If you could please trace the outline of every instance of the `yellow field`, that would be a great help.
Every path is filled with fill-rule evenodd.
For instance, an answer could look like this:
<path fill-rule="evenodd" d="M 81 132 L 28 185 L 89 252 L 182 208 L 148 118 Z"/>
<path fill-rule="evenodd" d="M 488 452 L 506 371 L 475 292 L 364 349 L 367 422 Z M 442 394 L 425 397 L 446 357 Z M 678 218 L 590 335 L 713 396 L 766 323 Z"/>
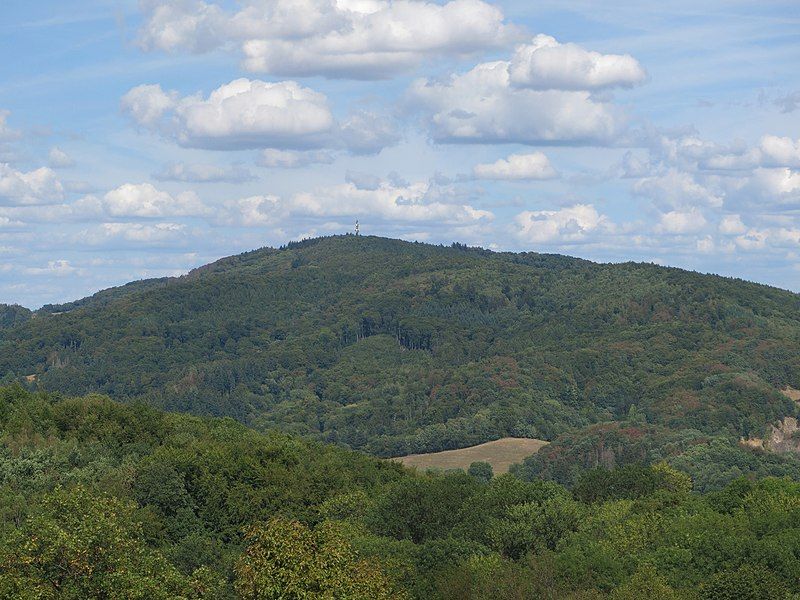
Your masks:
<path fill-rule="evenodd" d="M 438 469 L 443 470 L 460 468 L 466 471 L 471 463 L 477 461 L 488 462 L 492 467 L 495 474 L 499 474 L 507 472 L 511 464 L 520 462 L 526 457 L 538 452 L 547 442 L 542 440 L 522 438 L 513 438 L 509 437 L 466 448 L 426 454 L 416 454 L 390 459 L 400 462 L 409 467 L 415 467 L 422 471 L 429 469 Z"/>

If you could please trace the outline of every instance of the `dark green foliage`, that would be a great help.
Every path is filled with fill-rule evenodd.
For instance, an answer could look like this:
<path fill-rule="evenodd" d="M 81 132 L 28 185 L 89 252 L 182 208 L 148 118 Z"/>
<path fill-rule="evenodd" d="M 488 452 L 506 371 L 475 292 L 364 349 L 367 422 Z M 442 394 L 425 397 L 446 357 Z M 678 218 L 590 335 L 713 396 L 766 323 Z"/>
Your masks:
<path fill-rule="evenodd" d="M 746 282 L 641 264 L 602 265 L 556 255 L 494 253 L 457 244 L 448 248 L 369 237 L 340 236 L 294 243 L 278 250 L 264 249 L 224 259 L 179 278 L 135 282 L 70 304 L 47 308 L 0 330 L 0 377 L 38 376 L 37 385 L 67 393 L 103 392 L 125 401 L 137 399 L 168 410 L 231 417 L 262 430 L 274 428 L 387 456 L 463 447 L 508 435 L 551 440 L 595 423 L 627 419 L 631 432 L 617 432 L 600 454 L 583 456 L 580 468 L 662 460 L 681 452 L 699 436 L 721 436 L 728 440 L 762 434 L 768 425 L 798 411 L 794 403 L 776 391 L 786 384 L 800 389 L 800 298 L 795 294 Z M 534 469 L 559 481 L 573 482 L 572 464 Z M 658 430 L 656 443 L 636 442 L 635 431 L 649 439 Z"/>
<path fill-rule="evenodd" d="M 800 458 L 792 454 L 781 455 L 743 447 L 735 436 L 723 435 L 711 436 L 692 429 L 675 430 L 653 425 L 635 425 L 628 422 L 615 422 L 595 425 L 565 434 L 518 465 L 512 466 L 512 472 L 521 478 L 529 480 L 539 478 L 552 479 L 568 486 L 574 486 L 590 470 L 597 469 L 596 474 L 607 473 L 610 468 L 631 467 L 630 474 L 634 473 L 637 465 L 646 465 L 664 461 L 690 475 L 694 483 L 694 489 L 701 491 L 715 490 L 742 476 L 761 478 L 768 476 L 787 476 L 800 481 Z"/>
<path fill-rule="evenodd" d="M 33 313 L 28 309 L 18 305 L 14 305 L 0 304 L 0 329 L 9 328 L 22 323 L 30 319 Z"/>
<path fill-rule="evenodd" d="M 621 499 L 636 499 L 651 495 L 660 490 L 674 492 L 687 491 L 691 490 L 691 478 L 665 466 L 654 467 L 647 467 L 639 465 L 629 465 L 611 470 L 600 467 L 588 470 L 582 473 L 572 491 L 575 498 L 583 502 L 590 503 Z"/>
<path fill-rule="evenodd" d="M 488 462 L 477 461 L 470 464 L 467 473 L 471 476 L 483 481 L 487 482 L 493 478 L 493 471 L 492 467 Z"/>

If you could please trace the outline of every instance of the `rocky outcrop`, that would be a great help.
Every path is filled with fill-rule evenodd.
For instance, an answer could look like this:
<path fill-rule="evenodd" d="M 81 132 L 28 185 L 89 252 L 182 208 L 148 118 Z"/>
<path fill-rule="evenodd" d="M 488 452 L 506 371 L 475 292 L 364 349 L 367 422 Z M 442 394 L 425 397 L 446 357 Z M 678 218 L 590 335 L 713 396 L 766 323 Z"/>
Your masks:
<path fill-rule="evenodd" d="M 741 439 L 740 444 L 749 448 L 766 450 L 777 453 L 793 453 L 800 454 L 800 425 L 797 418 L 791 417 L 785 417 L 780 423 L 772 426 L 768 437 L 764 439 L 760 438 L 755 438 Z"/>
<path fill-rule="evenodd" d="M 770 451 L 781 453 L 788 452 L 792 452 L 800 454 L 800 427 L 796 418 L 791 417 L 787 417 L 777 426 L 773 426 L 771 433 L 766 446 Z"/>

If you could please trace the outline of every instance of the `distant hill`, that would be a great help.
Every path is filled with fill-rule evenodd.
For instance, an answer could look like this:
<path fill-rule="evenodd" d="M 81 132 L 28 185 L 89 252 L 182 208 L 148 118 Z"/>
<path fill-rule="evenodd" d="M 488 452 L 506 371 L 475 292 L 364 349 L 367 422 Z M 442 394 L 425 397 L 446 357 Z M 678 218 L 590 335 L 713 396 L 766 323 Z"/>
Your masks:
<path fill-rule="evenodd" d="M 763 285 L 646 264 L 599 264 L 558 255 L 499 253 L 457 245 L 445 247 L 373 237 L 335 236 L 254 251 L 217 261 L 181 277 L 139 282 L 97 294 L 93 298 L 8 319 L 0 332 L 0 374 L 8 381 L 38 375 L 27 385 L 74 394 L 99 391 L 127 401 L 138 399 L 167 410 L 233 417 L 256 428 L 281 430 L 386 456 L 460 448 L 508 436 L 569 441 L 588 466 L 626 460 L 622 451 L 595 446 L 594 424 L 624 421 L 631 436 L 656 426 L 667 444 L 673 433 L 688 432 L 670 447 L 677 453 L 721 435 L 729 440 L 763 436 L 772 424 L 798 413 L 797 404 L 777 390 L 800 387 L 800 295 Z M 645 457 L 652 461 L 673 450 L 657 449 Z"/>

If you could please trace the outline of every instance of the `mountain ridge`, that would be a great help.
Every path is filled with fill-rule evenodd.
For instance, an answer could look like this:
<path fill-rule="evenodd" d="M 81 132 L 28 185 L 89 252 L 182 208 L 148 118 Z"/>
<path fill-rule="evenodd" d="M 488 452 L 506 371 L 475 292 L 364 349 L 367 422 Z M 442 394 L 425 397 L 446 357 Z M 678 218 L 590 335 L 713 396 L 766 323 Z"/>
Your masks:
<path fill-rule="evenodd" d="M 67 313 L 45 312 L 0 330 L 0 375 L 9 381 L 36 374 L 29 384 L 67 393 L 103 392 L 124 400 L 142 400 L 169 410 L 233 417 L 261 430 L 275 428 L 385 456 L 453 449 L 508 436 L 554 439 L 597 423 L 625 420 L 634 407 L 654 426 L 734 437 L 757 436 L 798 408 L 777 390 L 800 385 L 800 295 L 762 284 L 643 263 L 600 264 L 563 255 L 497 252 L 455 244 L 449 247 L 366 236 L 345 235 L 307 240 L 226 257 L 178 277 L 136 282 L 72 303 Z"/>

